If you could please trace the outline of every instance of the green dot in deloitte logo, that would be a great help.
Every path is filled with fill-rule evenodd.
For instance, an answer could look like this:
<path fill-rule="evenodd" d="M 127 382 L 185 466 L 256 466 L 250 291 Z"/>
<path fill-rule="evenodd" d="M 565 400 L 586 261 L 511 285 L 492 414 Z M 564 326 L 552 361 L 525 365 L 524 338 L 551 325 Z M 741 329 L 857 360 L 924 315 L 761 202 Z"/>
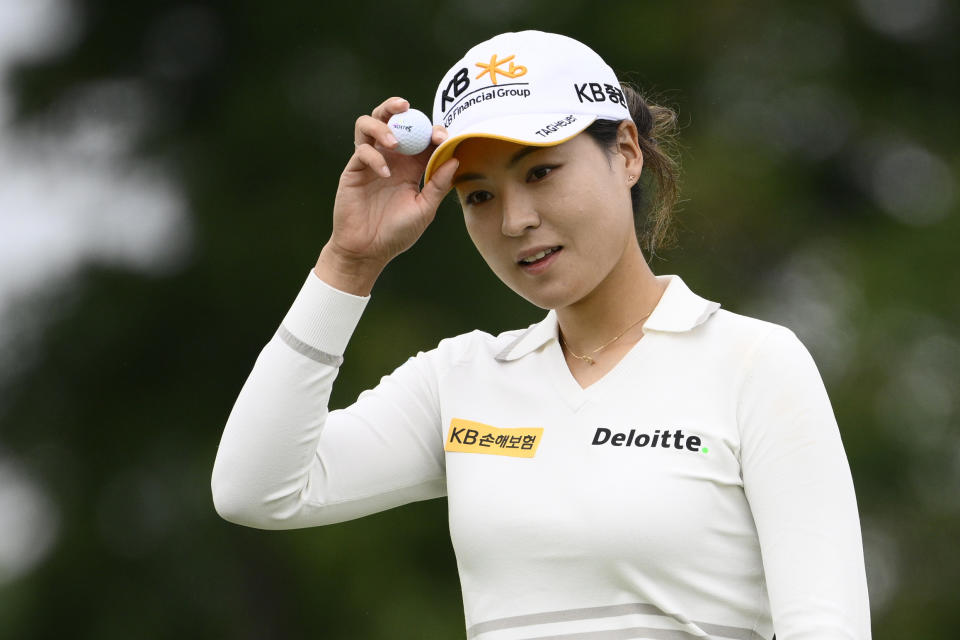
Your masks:
<path fill-rule="evenodd" d="M 709 452 L 709 449 L 706 447 L 704 447 L 700 450 L 705 454 Z"/>

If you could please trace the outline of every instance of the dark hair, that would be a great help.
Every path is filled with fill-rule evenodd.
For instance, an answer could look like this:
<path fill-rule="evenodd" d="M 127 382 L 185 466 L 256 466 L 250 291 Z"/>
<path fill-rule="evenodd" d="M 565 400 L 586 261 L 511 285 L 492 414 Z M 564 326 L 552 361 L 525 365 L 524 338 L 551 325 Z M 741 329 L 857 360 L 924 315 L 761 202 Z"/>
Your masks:
<path fill-rule="evenodd" d="M 638 89 L 628 83 L 620 83 L 631 117 L 637 127 L 640 147 L 643 157 L 643 168 L 641 178 L 630 188 L 636 231 L 641 246 L 648 254 L 648 262 L 655 255 L 658 248 L 670 248 L 676 245 L 676 234 L 672 224 L 674 207 L 679 197 L 679 181 L 680 167 L 676 151 L 677 114 L 671 108 L 648 104 Z M 620 122 L 611 120 L 597 120 L 585 130 L 602 148 L 612 151 L 617 146 L 617 134 Z"/>

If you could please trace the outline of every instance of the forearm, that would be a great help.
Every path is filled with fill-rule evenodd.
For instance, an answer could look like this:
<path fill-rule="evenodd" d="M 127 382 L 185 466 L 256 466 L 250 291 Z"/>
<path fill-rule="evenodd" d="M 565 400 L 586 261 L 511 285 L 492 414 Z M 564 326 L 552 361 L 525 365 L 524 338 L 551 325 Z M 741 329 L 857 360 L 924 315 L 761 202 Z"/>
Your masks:
<path fill-rule="evenodd" d="M 415 501 L 442 496 L 445 492 L 445 475 L 434 352 L 411 358 L 347 408 L 328 412 L 328 402 L 343 352 L 367 300 L 331 288 L 311 274 L 280 328 L 261 353 L 233 408 L 225 429 L 215 463 L 211 485 L 217 512 L 230 522 L 265 529 L 289 529 L 336 523 Z"/>
<path fill-rule="evenodd" d="M 291 528 L 311 525 L 313 519 L 306 514 L 310 500 L 307 490 L 311 473 L 316 464 L 318 444 L 328 416 L 328 400 L 347 343 L 367 300 L 334 291 L 315 279 L 307 282 L 276 334 L 264 348 L 238 397 L 225 427 L 214 466 L 211 486 L 216 509 L 226 520 L 260 528 Z"/>

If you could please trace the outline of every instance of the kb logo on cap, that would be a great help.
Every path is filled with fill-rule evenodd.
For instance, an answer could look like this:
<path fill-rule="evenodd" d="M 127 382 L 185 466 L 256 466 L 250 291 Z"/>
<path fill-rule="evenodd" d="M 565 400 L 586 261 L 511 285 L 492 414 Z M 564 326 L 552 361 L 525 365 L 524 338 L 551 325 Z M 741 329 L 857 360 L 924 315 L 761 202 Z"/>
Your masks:
<path fill-rule="evenodd" d="M 483 76 L 489 73 L 493 84 L 497 86 L 497 73 L 501 74 L 511 79 L 525 75 L 527 71 L 527 67 L 520 65 L 516 65 L 512 62 L 516 55 L 512 55 L 498 62 L 496 53 L 491 56 L 489 63 L 474 63 L 479 67 L 485 70 L 475 77 L 479 79 Z M 507 70 L 501 69 L 500 66 L 509 62 L 509 67 Z"/>
<path fill-rule="evenodd" d="M 520 77 L 527 73 L 527 68 L 522 65 L 518 65 L 513 62 L 515 55 L 511 55 L 503 59 L 498 59 L 498 54 L 493 54 L 488 63 L 476 63 L 474 64 L 484 70 L 474 78 L 478 80 L 489 73 L 492 85 L 498 85 L 498 75 L 512 79 Z M 441 93 L 441 111 L 446 112 L 447 104 L 454 102 L 470 87 L 469 69 L 465 67 L 458 70 Z M 504 69 L 502 65 L 509 65 Z"/>

